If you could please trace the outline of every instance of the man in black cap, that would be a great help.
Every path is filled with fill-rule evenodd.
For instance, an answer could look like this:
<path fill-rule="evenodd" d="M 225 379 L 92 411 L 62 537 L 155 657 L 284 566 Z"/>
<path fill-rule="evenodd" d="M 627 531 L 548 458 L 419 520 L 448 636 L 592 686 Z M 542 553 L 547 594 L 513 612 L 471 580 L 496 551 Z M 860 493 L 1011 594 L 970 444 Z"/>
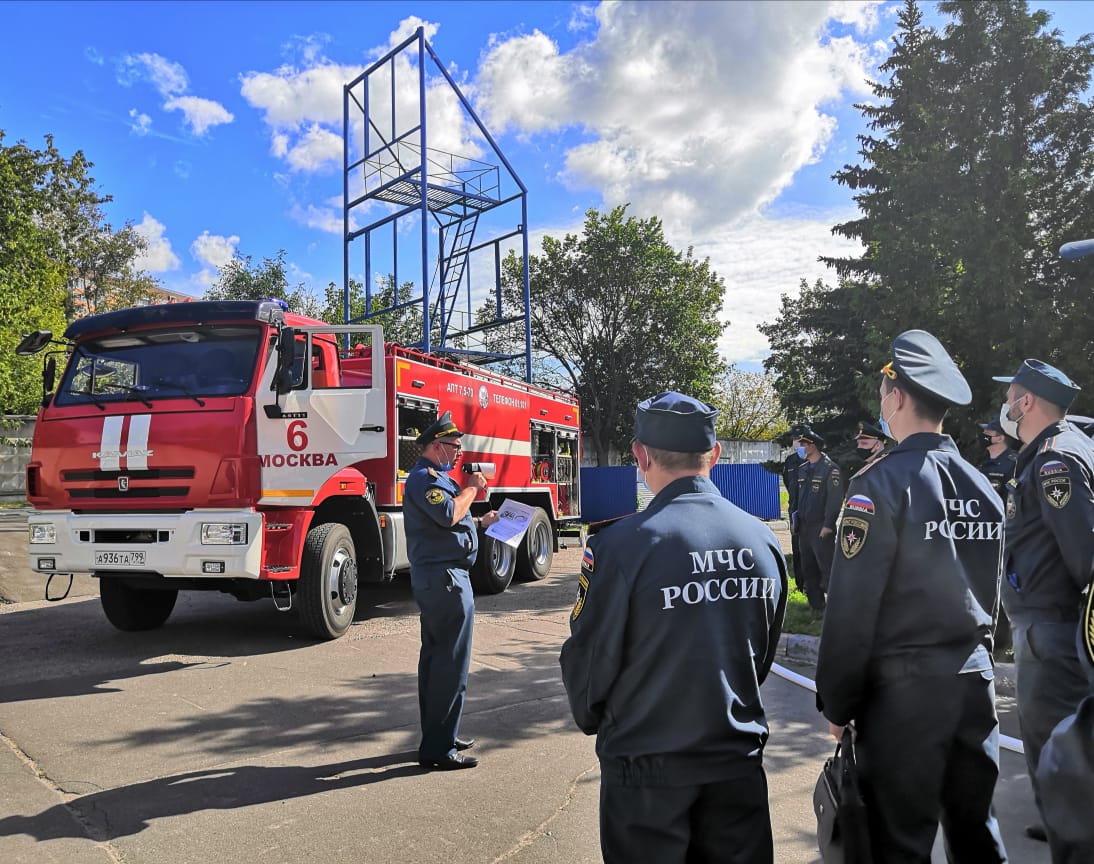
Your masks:
<path fill-rule="evenodd" d="M 881 416 L 898 444 L 854 477 L 837 526 L 839 550 L 834 563 L 816 673 L 818 701 L 838 741 L 846 724 L 854 723 L 860 772 L 875 860 L 893 864 L 929 862 L 941 815 L 949 861 L 976 864 L 1007 861 L 991 802 L 998 775 L 998 732 L 991 653 L 1003 541 L 1003 507 L 986 478 L 961 457 L 953 441 L 940 430 L 948 407 L 971 402 L 969 386 L 941 344 L 926 331 L 912 330 L 897 336 L 880 382 Z"/>
<path fill-rule="evenodd" d="M 978 466 L 978 470 L 985 474 L 1002 499 L 1006 498 L 1006 485 L 1016 475 L 1017 454 L 1012 444 L 1014 440 L 1005 434 L 998 418 L 980 424 L 988 458 Z"/>
<path fill-rule="evenodd" d="M 859 422 L 856 438 L 856 454 L 864 463 L 863 468 L 882 456 L 885 450 L 885 442 L 888 436 L 880 429 L 868 423 Z"/>
<path fill-rule="evenodd" d="M 825 607 L 825 599 L 835 546 L 835 525 L 843 495 L 843 482 L 839 467 L 822 450 L 826 441 L 823 436 L 806 426 L 798 437 L 804 447 L 806 460 L 798 469 L 798 506 L 795 520 L 801 556 L 801 567 L 795 562 L 796 572 L 800 574 L 805 584 L 801 586 L 813 611 L 822 611 Z"/>
<path fill-rule="evenodd" d="M 1004 431 L 1021 440 L 1015 479 L 1008 483 L 1006 499 L 1006 551 L 1002 600 L 1012 626 L 1017 679 L 1016 690 L 1025 757 L 1042 817 L 1050 821 L 1040 797 L 1037 773 L 1040 751 L 1056 724 L 1075 711 L 1080 701 L 1092 691 L 1091 680 L 1079 660 L 1076 636 L 1083 595 L 1094 577 L 1094 442 L 1063 418 L 1080 390 L 1063 372 L 1039 360 L 1028 358 L 1014 375 L 993 379 L 1009 385 L 999 420 Z M 1042 826 L 1028 826 L 1028 836 L 1044 839 Z"/>
<path fill-rule="evenodd" d="M 480 490 L 486 491 L 487 481 L 482 473 L 465 474 L 467 486 L 461 490 L 449 473 L 460 456 L 462 434 L 447 411 L 415 439 L 425 449 L 407 477 L 403 499 L 413 595 L 421 611 L 421 648 L 418 671 L 418 683 L 422 736 L 419 751 L 419 764 L 427 769 L 446 770 L 476 767 L 478 760 L 461 752 L 473 745 L 473 740 L 460 740 L 458 733 L 464 702 L 471 653 L 474 603 L 469 573 L 478 551 L 478 528 L 498 521 L 495 510 L 475 518 L 470 509 Z"/>
<path fill-rule="evenodd" d="M 605 862 L 666 861 L 735 861 L 765 864 L 773 860 L 772 835 L 762 752 L 769 733 L 759 690 L 771 666 L 781 629 L 787 589 L 786 565 L 776 538 L 767 527 L 723 498 L 708 476 L 721 451 L 715 439 L 716 410 L 688 396 L 668 391 L 638 405 L 632 452 L 654 497 L 647 509 L 618 521 L 588 539 L 579 578 L 579 592 L 571 617 L 571 635 L 562 648 L 560 664 L 574 719 L 585 734 L 596 734 L 602 776 L 600 800 L 601 847 Z"/>

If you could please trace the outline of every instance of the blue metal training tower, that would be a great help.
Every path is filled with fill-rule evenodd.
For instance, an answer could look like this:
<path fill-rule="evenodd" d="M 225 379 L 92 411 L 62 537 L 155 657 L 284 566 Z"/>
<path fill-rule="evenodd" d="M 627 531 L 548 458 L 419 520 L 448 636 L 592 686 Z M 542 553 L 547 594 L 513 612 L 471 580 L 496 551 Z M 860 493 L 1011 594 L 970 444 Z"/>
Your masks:
<path fill-rule="evenodd" d="M 343 320 L 350 323 L 421 306 L 421 334 L 411 346 L 426 352 L 457 354 L 474 363 L 523 360 L 525 380 L 531 380 L 527 214 L 527 190 L 419 28 L 414 34 L 344 86 L 344 239 Z M 502 300 L 502 258 L 511 249 L 523 264 L 523 314 L 505 317 Z M 365 313 L 351 318 L 351 279 L 364 286 Z M 513 336 L 523 322 L 523 351 L 513 347 Z M 391 303 L 376 304 L 382 287 Z M 507 334 L 503 341 L 488 338 L 491 332 Z M 446 149 L 430 146 L 439 141 Z"/>

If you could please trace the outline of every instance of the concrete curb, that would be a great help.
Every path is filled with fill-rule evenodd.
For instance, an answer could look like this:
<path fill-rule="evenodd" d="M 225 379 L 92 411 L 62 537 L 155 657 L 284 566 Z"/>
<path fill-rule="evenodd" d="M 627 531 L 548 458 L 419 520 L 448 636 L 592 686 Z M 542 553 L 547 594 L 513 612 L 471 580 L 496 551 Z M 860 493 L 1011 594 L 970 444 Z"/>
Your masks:
<path fill-rule="evenodd" d="M 780 638 L 776 656 L 776 662 L 786 661 L 808 665 L 815 668 L 819 651 L 820 637 L 793 633 L 783 633 Z M 995 667 L 995 687 L 997 696 L 1011 698 L 1015 697 L 1015 668 L 1013 663 L 996 662 Z M 815 677 L 815 673 L 811 671 L 809 677 Z"/>

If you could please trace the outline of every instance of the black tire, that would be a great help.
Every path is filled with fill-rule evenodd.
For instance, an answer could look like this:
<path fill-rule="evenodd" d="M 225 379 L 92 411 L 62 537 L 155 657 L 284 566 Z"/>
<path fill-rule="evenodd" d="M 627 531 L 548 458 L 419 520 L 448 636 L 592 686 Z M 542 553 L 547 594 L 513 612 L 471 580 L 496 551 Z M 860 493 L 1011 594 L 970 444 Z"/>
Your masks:
<path fill-rule="evenodd" d="M 527 529 L 517 551 L 515 578 L 519 581 L 537 581 L 546 577 L 550 572 L 553 560 L 554 548 L 554 540 L 550 520 L 543 508 L 535 508 Z"/>
<path fill-rule="evenodd" d="M 323 523 L 312 528 L 308 533 L 304 546 L 300 578 L 296 593 L 296 598 L 302 623 L 309 634 L 321 640 L 333 640 L 344 634 L 353 621 L 357 596 L 357 570 L 354 543 L 348 527 L 339 523 Z"/>
<path fill-rule="evenodd" d="M 106 617 L 113 626 L 122 631 L 131 632 L 156 629 L 165 623 L 173 610 L 178 594 L 178 589 L 154 590 L 137 589 L 130 586 L 121 578 L 104 576 L 99 579 L 99 588 L 101 604 Z"/>
<path fill-rule="evenodd" d="M 470 578 L 474 592 L 482 594 L 497 594 L 503 592 L 511 583 L 516 566 L 517 552 L 514 548 L 491 537 L 480 531 L 479 540 L 478 556 L 470 574 Z"/>

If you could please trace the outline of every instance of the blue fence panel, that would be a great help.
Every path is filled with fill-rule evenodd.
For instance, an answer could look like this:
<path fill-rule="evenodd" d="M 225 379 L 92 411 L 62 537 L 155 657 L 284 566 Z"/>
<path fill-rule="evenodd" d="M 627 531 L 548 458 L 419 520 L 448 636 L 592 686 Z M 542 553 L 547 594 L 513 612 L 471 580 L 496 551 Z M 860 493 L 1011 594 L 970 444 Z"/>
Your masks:
<path fill-rule="evenodd" d="M 597 522 L 637 512 L 637 467 L 633 466 L 589 467 L 581 469 L 581 499 L 582 521 L 588 523 Z"/>
<path fill-rule="evenodd" d="M 712 468 L 711 478 L 723 496 L 739 507 L 752 515 L 764 520 L 774 520 L 780 518 L 780 480 L 779 475 L 771 473 L 758 464 L 717 464 Z"/>
<path fill-rule="evenodd" d="M 588 524 L 633 513 L 637 507 L 637 471 L 636 466 L 582 467 L 581 481 L 582 520 Z M 712 467 L 711 478 L 723 496 L 742 509 L 759 519 L 770 520 L 780 519 L 780 477 L 755 464 L 719 464 Z"/>

